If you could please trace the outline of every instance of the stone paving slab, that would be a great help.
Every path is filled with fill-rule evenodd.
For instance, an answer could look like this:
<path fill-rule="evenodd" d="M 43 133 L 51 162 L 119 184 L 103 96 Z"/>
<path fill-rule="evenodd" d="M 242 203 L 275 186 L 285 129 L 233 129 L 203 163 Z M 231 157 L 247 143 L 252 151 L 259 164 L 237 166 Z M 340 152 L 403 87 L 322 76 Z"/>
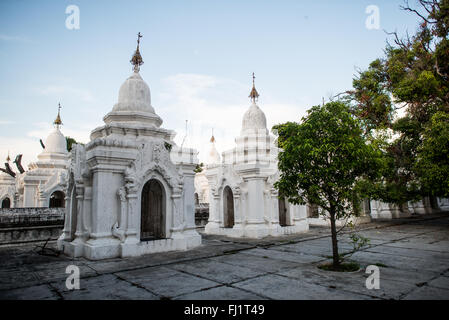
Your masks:
<path fill-rule="evenodd" d="M 141 268 L 141 265 L 129 259 L 122 259 L 124 260 L 112 261 L 96 261 L 95 263 L 91 263 L 87 264 L 90 268 L 99 274 L 105 274 L 122 271 L 125 270 L 131 270 Z M 146 263 L 145 266 L 147 266 Z"/>
<path fill-rule="evenodd" d="M 424 287 L 419 288 L 404 297 L 404 300 L 449 300 L 449 290 L 446 290 L 438 288 L 428 286 L 424 286 Z"/>
<path fill-rule="evenodd" d="M 428 282 L 428 286 L 449 290 L 449 277 L 443 276 L 441 276 L 437 278 L 432 280 L 433 281 Z"/>
<path fill-rule="evenodd" d="M 182 299 L 224 299 L 228 300 L 245 299 L 427 299 L 431 298 L 448 299 L 449 285 L 449 214 L 429 217 L 396 220 L 391 222 L 369 223 L 358 228 L 358 232 L 371 240 L 370 245 L 355 254 L 351 258 L 361 264 L 361 270 L 354 273 L 339 273 L 320 270 L 317 265 L 328 260 L 332 253 L 328 228 L 312 227 L 308 233 L 259 240 L 255 239 L 236 239 L 206 235 L 201 246 L 192 250 L 153 254 L 133 258 L 90 261 L 83 258 L 72 259 L 65 256 L 51 257 L 36 254 L 36 244 L 23 244 L 15 246 L 0 247 L 0 299 L 161 299 L 165 298 Z M 65 288 L 65 269 L 70 263 L 81 267 L 81 290 L 70 291 Z M 379 264 L 381 290 L 367 290 L 365 284 L 367 275 L 364 271 L 369 264 Z M 340 254 L 352 249 L 348 234 L 342 233 L 339 238 Z"/>
<path fill-rule="evenodd" d="M 104 300 L 159 300 L 159 297 L 146 290 L 145 289 L 120 279 L 114 275 L 103 275 L 84 279 L 80 279 L 80 290 L 68 290 L 65 285 L 65 281 L 61 281 L 50 284 L 58 293 L 62 299 L 69 300 L 90 300 L 88 299 Z"/>
<path fill-rule="evenodd" d="M 390 254 L 394 256 L 402 256 L 419 258 L 433 260 L 446 260 L 449 268 L 449 252 L 439 252 L 424 250 L 416 250 L 408 248 L 401 247 L 387 246 L 376 246 L 365 249 L 368 252 L 374 252 L 379 253 Z"/>
<path fill-rule="evenodd" d="M 320 256 L 302 253 L 290 252 L 271 250 L 258 248 L 256 249 L 251 249 L 244 252 L 246 254 L 253 255 L 258 257 L 267 258 L 271 259 L 278 260 L 288 261 L 301 264 L 308 264 L 316 262 L 325 260 L 327 258 Z"/>
<path fill-rule="evenodd" d="M 365 300 L 371 298 L 366 296 L 348 292 L 344 292 L 318 285 L 311 284 L 307 282 L 294 279 L 274 274 L 271 274 L 248 280 L 232 285 L 235 287 L 247 290 L 271 299 L 292 300 L 319 299 L 344 299 Z"/>
<path fill-rule="evenodd" d="M 17 267 L 2 268 L 0 274 L 0 290 L 11 289 L 21 287 L 33 286 L 39 284 L 40 280 L 38 276 L 33 272 L 31 266 L 26 266 L 22 267 Z"/>
<path fill-rule="evenodd" d="M 326 249 L 330 249 L 331 251 L 332 243 L 332 242 L 330 238 L 320 238 L 322 239 L 317 239 L 309 241 L 308 240 L 306 244 L 309 246 L 315 246 L 322 247 Z M 338 248 L 344 251 L 351 250 L 353 246 L 346 241 L 342 240 L 341 240 L 339 241 L 338 242 Z M 302 243 L 298 243 L 300 248 Z"/>
<path fill-rule="evenodd" d="M 184 263 L 168 265 L 167 267 L 180 271 L 195 275 L 224 284 L 228 284 L 244 280 L 245 279 L 254 277 L 266 274 L 266 272 L 250 268 L 224 263 L 210 259 L 205 259 Z"/>
<path fill-rule="evenodd" d="M 268 272 L 275 272 L 284 269 L 298 267 L 300 264 L 289 261 L 277 260 L 268 258 L 260 257 L 254 255 L 250 255 L 243 252 L 239 253 L 223 256 L 212 258 L 210 258 L 216 261 L 232 265 L 246 267 L 252 269 Z"/>
<path fill-rule="evenodd" d="M 375 230 L 381 232 L 380 230 L 382 230 L 386 231 L 390 233 L 397 233 L 401 235 L 407 236 L 408 235 L 417 235 L 421 234 L 426 231 L 428 227 L 426 226 L 422 227 L 422 226 L 410 223 L 411 224 L 404 224 L 392 226 L 384 227 L 386 228 L 373 229 L 371 230 Z"/>
<path fill-rule="evenodd" d="M 48 285 L 44 284 L 45 285 L 39 285 L 16 289 L 8 290 L 0 290 L 0 300 L 55 300 L 59 298 L 56 292 Z"/>
<path fill-rule="evenodd" d="M 165 267 L 151 267 L 130 271 L 122 272 L 115 274 L 120 278 L 129 281 L 129 282 L 144 288 L 157 295 L 165 298 L 178 296 L 184 294 L 219 286 L 220 284 L 217 282 L 201 278 L 185 273 Z"/>
<path fill-rule="evenodd" d="M 424 283 L 426 283 L 439 276 L 441 273 L 421 270 L 417 272 L 413 270 L 407 270 L 401 269 L 385 266 L 379 266 L 380 275 L 381 279 L 385 279 L 399 281 L 418 286 Z M 360 264 L 365 271 L 366 269 L 367 263 Z"/>
<path fill-rule="evenodd" d="M 308 254 L 308 255 L 325 257 L 332 256 L 332 248 L 328 245 L 321 245 L 316 243 L 312 245 L 308 244 L 308 242 L 299 242 L 301 243 L 278 246 L 269 248 L 267 249 L 271 250 L 284 251 L 288 252 Z M 348 252 L 353 248 L 348 246 L 345 248 L 340 248 L 338 252 L 342 253 Z"/>
<path fill-rule="evenodd" d="M 279 274 L 291 278 L 298 279 L 311 284 L 350 292 L 357 294 L 365 295 L 369 298 L 398 299 L 415 289 L 415 285 L 412 283 L 401 282 L 385 278 L 381 274 L 380 289 L 366 289 L 366 279 L 368 275 L 364 273 L 365 267 L 357 272 L 348 272 L 348 273 L 324 271 L 317 268 L 304 272 L 307 270 L 295 269 L 280 272 Z"/>
<path fill-rule="evenodd" d="M 394 267 L 400 269 L 409 270 L 419 272 L 423 271 L 438 272 L 443 272 L 447 270 L 448 266 L 445 261 L 430 261 L 426 259 L 402 256 L 394 256 L 390 254 L 379 253 L 364 251 L 359 251 L 354 254 L 351 259 L 356 261 L 374 265 L 377 264 L 381 264 L 385 265 L 389 267 Z"/>
<path fill-rule="evenodd" d="M 388 246 L 413 249 L 420 250 L 432 251 L 441 252 L 449 252 L 449 242 L 443 243 L 439 241 L 435 242 L 428 240 L 427 241 L 420 239 L 405 239 L 407 240 L 402 240 L 385 244 L 387 246 Z"/>
<path fill-rule="evenodd" d="M 263 300 L 263 298 L 254 293 L 249 292 L 239 289 L 231 287 L 225 286 L 218 287 L 178 296 L 175 300 Z"/>
<path fill-rule="evenodd" d="M 383 242 L 384 243 L 389 241 L 393 241 L 397 240 L 404 239 L 418 235 L 423 233 L 421 231 L 417 234 L 413 233 L 409 233 L 397 232 L 395 231 L 390 233 L 386 233 L 385 230 L 379 229 L 375 229 L 371 230 L 368 230 L 359 232 L 361 235 L 371 240 L 379 240 Z"/>

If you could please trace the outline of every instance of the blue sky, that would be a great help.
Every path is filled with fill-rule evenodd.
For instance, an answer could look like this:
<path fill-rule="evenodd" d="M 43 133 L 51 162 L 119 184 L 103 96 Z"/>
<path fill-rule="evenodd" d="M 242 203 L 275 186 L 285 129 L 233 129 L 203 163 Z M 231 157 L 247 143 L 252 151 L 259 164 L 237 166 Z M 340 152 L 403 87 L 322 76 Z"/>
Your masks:
<path fill-rule="evenodd" d="M 140 73 L 152 90 L 152 105 L 164 121 L 163 127 L 179 132 L 176 140 L 179 144 L 185 133 L 185 120 L 188 120 L 186 145 L 198 149 L 202 160 L 213 127 L 219 151 L 232 147 L 235 136 L 239 134 L 242 116 L 249 105 L 248 95 L 251 87 L 251 73 L 256 72 L 256 86 L 260 94 L 259 105 L 266 114 L 269 125 L 288 120 L 299 120 L 308 108 L 321 102 L 322 98 L 350 89 L 356 67 L 366 68 L 373 59 L 382 56 L 387 37 L 384 31 L 413 32 L 418 22 L 416 16 L 398 9 L 403 0 L 263 1 L 259 0 L 109 1 L 42 1 L 5 0 L 0 2 L 0 158 L 4 159 L 9 149 L 12 156 L 23 152 L 25 164 L 35 160 L 40 151 L 39 138 L 46 139 L 56 114 L 58 101 L 62 104 L 63 133 L 85 143 L 89 140 L 90 131 L 101 124 L 103 116 L 110 111 L 117 99 L 119 86 L 133 72 L 129 61 L 135 49 L 137 32 L 142 32 L 141 52 L 145 62 Z M 80 30 L 70 30 L 65 27 L 66 7 L 73 4 L 80 8 Z M 365 10 L 368 5 L 377 5 L 380 11 L 380 30 L 369 30 L 364 26 L 368 15 Z"/>

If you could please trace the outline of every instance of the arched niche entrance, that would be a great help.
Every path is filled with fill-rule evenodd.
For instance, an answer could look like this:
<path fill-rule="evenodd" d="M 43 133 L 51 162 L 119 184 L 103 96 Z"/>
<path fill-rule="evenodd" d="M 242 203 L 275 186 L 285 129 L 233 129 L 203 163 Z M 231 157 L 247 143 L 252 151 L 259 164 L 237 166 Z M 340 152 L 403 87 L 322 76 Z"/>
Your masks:
<path fill-rule="evenodd" d="M 71 239 L 74 239 L 75 237 L 77 222 L 78 214 L 78 200 L 76 196 L 76 188 L 74 182 L 73 174 L 71 175 L 72 179 L 71 180 L 73 184 L 72 183 L 70 191 L 68 191 L 70 201 L 68 202 L 68 206 L 67 210 L 69 210 L 68 214 L 71 216 L 67 219 L 70 221 L 70 235 Z"/>
<path fill-rule="evenodd" d="M 279 218 L 279 222 L 280 226 L 286 226 L 288 225 L 287 212 L 287 205 L 286 201 L 284 197 L 280 197 L 278 200 L 278 206 Z"/>
<path fill-rule="evenodd" d="M 227 228 L 232 228 L 234 225 L 234 203 L 233 194 L 231 189 L 228 185 L 224 188 L 223 195 L 224 216 L 224 227 Z"/>
<path fill-rule="evenodd" d="M 142 190 L 141 205 L 141 240 L 152 240 L 165 238 L 165 196 L 164 189 L 161 183 L 154 179 L 150 179 L 144 186 Z"/>
<path fill-rule="evenodd" d="M 7 197 L 3 199 L 1 204 L 1 208 L 10 208 L 11 206 L 11 202 L 10 198 Z"/>
<path fill-rule="evenodd" d="M 51 194 L 49 202 L 49 207 L 52 208 L 63 208 L 65 205 L 65 194 L 61 191 L 56 191 Z"/>
<path fill-rule="evenodd" d="M 198 193 L 194 193 L 194 197 L 195 205 L 199 205 L 199 198 Z"/>
<path fill-rule="evenodd" d="M 307 214 L 308 218 L 319 218 L 319 215 L 318 206 L 314 204 L 308 204 L 307 207 Z"/>

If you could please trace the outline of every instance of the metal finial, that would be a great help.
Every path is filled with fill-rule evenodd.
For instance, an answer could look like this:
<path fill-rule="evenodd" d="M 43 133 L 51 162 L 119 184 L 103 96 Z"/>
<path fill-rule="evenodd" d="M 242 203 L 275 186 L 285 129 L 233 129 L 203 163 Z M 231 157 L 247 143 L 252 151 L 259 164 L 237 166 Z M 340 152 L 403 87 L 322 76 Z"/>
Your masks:
<path fill-rule="evenodd" d="M 130 59 L 131 64 L 135 67 L 133 69 L 136 73 L 140 71 L 140 66 L 144 63 L 142 57 L 140 53 L 140 38 L 142 38 L 143 37 L 140 32 L 139 32 L 137 36 L 137 47 L 135 52 L 131 60 Z"/>
<path fill-rule="evenodd" d="M 210 141 L 211 143 L 215 143 L 215 139 L 213 131 L 215 130 L 212 128 L 212 135 Z"/>
<path fill-rule="evenodd" d="M 140 38 L 142 38 L 143 37 L 140 32 L 139 32 L 137 36 L 138 36 L 137 43 L 139 47 L 140 44 Z"/>
<path fill-rule="evenodd" d="M 249 96 L 253 102 L 254 103 L 256 102 L 259 96 L 259 95 L 255 87 L 255 75 L 253 71 L 252 75 L 253 79 L 253 86 Z"/>
<path fill-rule="evenodd" d="M 8 149 L 8 155 L 6 159 L 7 162 L 9 163 L 11 159 L 10 158 L 10 154 Z"/>
<path fill-rule="evenodd" d="M 62 123 L 60 115 L 60 109 L 62 108 L 59 102 L 58 105 L 58 113 L 56 118 L 54 122 L 54 126 L 55 124 L 58 129 L 61 124 L 62 126 Z"/>

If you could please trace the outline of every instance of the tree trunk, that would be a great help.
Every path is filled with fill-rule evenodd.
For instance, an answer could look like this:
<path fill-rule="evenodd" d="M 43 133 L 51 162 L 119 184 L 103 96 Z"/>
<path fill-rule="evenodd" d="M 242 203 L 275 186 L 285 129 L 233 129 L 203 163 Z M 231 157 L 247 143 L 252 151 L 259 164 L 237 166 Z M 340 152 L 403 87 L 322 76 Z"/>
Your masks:
<path fill-rule="evenodd" d="M 333 260 L 333 265 L 336 269 L 339 266 L 340 262 L 339 254 L 338 251 L 338 247 L 337 234 L 335 218 L 335 212 L 334 208 L 331 208 L 330 216 L 331 222 L 331 234 L 332 240 Z"/>

